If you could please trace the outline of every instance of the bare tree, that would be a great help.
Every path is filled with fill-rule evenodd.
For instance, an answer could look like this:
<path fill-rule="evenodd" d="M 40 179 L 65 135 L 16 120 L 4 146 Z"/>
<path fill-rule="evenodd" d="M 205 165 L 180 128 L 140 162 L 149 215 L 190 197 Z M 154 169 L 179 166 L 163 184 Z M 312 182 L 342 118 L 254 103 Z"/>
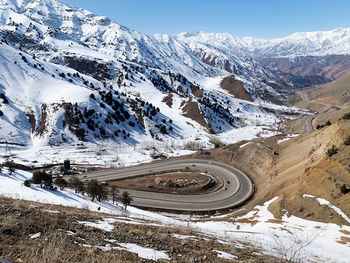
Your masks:
<path fill-rule="evenodd" d="M 109 190 L 110 190 L 109 194 L 112 199 L 113 204 L 118 200 L 119 196 L 119 191 L 116 186 L 112 185 L 114 186 L 111 186 Z"/>
<path fill-rule="evenodd" d="M 315 240 L 320 234 L 322 230 L 318 229 L 311 232 L 302 232 L 302 234 L 298 234 L 298 232 L 294 231 L 290 238 L 283 238 L 275 234 L 273 235 L 274 241 L 273 245 L 277 251 L 286 262 L 293 263 L 299 263 L 303 262 L 303 258 L 305 257 L 305 249 L 312 244 Z"/>

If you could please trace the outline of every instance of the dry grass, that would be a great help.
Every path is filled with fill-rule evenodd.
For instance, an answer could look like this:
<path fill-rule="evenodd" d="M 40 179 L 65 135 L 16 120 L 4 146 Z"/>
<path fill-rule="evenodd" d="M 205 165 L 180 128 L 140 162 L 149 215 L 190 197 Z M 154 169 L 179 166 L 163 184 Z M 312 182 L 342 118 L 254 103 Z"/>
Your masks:
<path fill-rule="evenodd" d="M 105 239 L 114 239 L 121 243 L 131 243 L 161 251 L 166 251 L 172 262 L 227 262 L 223 259 L 219 259 L 213 250 L 222 250 L 240 257 L 236 262 L 282 262 L 278 259 L 268 256 L 258 256 L 253 254 L 261 250 L 248 245 L 243 249 L 230 245 L 221 244 L 213 237 L 204 236 L 191 228 L 183 227 L 159 226 L 149 225 L 155 222 L 147 222 L 138 225 L 118 222 L 114 224 L 114 231 L 108 232 L 81 224 L 76 221 L 84 221 L 95 222 L 111 216 L 86 210 L 10 199 L 0 197 L 0 257 L 14 262 L 39 263 L 43 262 L 52 263 L 70 263 L 79 262 L 83 263 L 126 262 L 155 262 L 153 261 L 139 258 L 136 254 L 125 251 L 113 250 L 105 252 L 96 247 L 110 244 Z M 172 236 L 174 234 L 197 236 L 195 239 L 179 239 Z M 40 232 L 41 236 L 32 240 L 29 236 Z M 54 214 L 47 210 L 56 210 Z M 117 235 L 122 233 L 126 236 Z M 114 242 L 113 246 L 117 246 Z M 157 262 L 165 262 L 160 260 Z M 82 246 L 87 245 L 91 247 Z"/>

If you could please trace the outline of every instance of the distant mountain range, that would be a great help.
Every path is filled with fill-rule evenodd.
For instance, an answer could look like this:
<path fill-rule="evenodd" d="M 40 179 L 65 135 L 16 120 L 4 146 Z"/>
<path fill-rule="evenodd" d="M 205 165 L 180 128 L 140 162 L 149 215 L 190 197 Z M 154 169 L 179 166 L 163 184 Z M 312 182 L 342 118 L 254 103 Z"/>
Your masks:
<path fill-rule="evenodd" d="M 173 37 L 159 34 L 149 36 L 120 25 L 108 18 L 95 15 L 83 9 L 71 7 L 57 0 L 0 0 L 0 116 L 0 143 L 9 143 L 27 146 L 34 146 L 43 144 L 58 145 L 66 143 L 89 142 L 95 143 L 104 142 L 133 144 L 148 140 L 178 139 L 191 140 L 214 133 L 229 138 L 232 131 L 240 127 L 259 127 L 256 132 L 261 132 L 265 128 L 278 127 L 279 115 L 288 114 L 297 110 L 279 106 L 284 103 L 286 91 L 314 84 L 324 83 L 342 76 L 348 71 L 347 56 L 350 50 L 349 29 L 338 29 L 328 32 L 298 33 L 282 39 L 268 40 L 249 38 L 237 38 L 229 34 L 197 33 L 183 33 Z"/>
<path fill-rule="evenodd" d="M 176 36 L 176 38 L 188 44 L 193 51 L 200 50 L 202 57 L 205 60 L 213 64 L 215 59 L 220 57 L 214 54 L 219 50 L 223 50 L 226 55 L 237 54 L 241 56 L 248 56 L 252 58 L 271 69 L 276 69 L 286 73 L 291 73 L 298 76 L 321 77 L 330 80 L 334 80 L 350 73 L 350 28 L 339 28 L 329 31 L 321 31 L 296 33 L 283 38 L 269 40 L 249 37 L 239 38 L 227 33 L 205 33 L 201 32 L 195 33 L 182 33 Z M 203 50 L 211 50 L 211 52 L 203 52 Z M 203 57 L 204 53 L 207 54 Z"/>

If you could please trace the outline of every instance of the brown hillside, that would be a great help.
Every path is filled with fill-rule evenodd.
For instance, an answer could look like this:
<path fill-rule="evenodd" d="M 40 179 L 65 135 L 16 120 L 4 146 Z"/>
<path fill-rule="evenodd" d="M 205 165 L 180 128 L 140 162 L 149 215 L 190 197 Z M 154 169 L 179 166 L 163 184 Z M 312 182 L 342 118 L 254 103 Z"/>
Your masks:
<path fill-rule="evenodd" d="M 330 80 L 334 80 L 339 79 L 345 76 L 350 74 L 350 55 L 329 55 L 325 56 L 311 56 L 299 57 L 294 61 L 287 58 L 264 58 L 260 60 L 263 64 L 272 68 L 277 68 L 283 72 L 291 73 L 295 75 L 302 76 L 321 76 L 326 78 Z"/>
<path fill-rule="evenodd" d="M 253 179 L 257 190 L 247 209 L 271 199 L 276 196 L 282 197 L 272 206 L 272 211 L 276 217 L 283 215 L 286 210 L 290 214 L 307 219 L 325 222 L 331 222 L 341 224 L 349 224 L 329 207 L 319 205 L 317 201 L 311 198 L 303 198 L 303 193 L 326 199 L 332 204 L 338 207 L 346 214 L 350 216 L 350 193 L 345 194 L 341 193 L 340 187 L 345 184 L 350 188 L 350 146 L 345 146 L 344 141 L 350 134 L 350 121 L 341 121 L 324 128 L 300 135 L 278 144 L 279 136 L 255 140 L 242 148 L 237 152 L 233 152 L 228 149 L 213 150 L 212 158 L 231 164 L 245 172 Z M 338 153 L 331 157 L 327 157 L 327 150 L 333 146 L 339 147 Z M 266 151 L 266 144 L 275 148 L 278 154 L 273 156 Z M 235 147 L 239 147 L 238 143 Z"/>
<path fill-rule="evenodd" d="M 244 100 L 251 101 L 253 101 L 250 95 L 245 89 L 243 83 L 235 78 L 235 76 L 230 76 L 223 79 L 223 81 L 221 83 L 221 88 L 228 91 L 229 93 L 237 98 Z"/>
<path fill-rule="evenodd" d="M 211 132 L 211 128 L 210 126 L 205 120 L 199 107 L 198 103 L 189 99 L 188 101 L 184 103 L 184 105 L 182 109 L 183 113 L 183 116 L 187 117 L 195 121 L 204 127 L 210 132 Z"/>

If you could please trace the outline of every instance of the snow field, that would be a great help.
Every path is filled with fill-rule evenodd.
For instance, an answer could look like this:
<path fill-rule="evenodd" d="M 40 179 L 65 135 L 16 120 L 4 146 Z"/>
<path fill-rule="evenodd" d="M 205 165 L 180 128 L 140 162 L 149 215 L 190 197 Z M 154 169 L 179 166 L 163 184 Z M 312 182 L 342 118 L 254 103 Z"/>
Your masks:
<path fill-rule="evenodd" d="M 129 206 L 126 214 L 119 204 L 114 205 L 109 202 L 92 202 L 85 196 L 79 195 L 68 189 L 63 191 L 52 191 L 38 188 L 34 186 L 30 188 L 24 186 L 22 181 L 31 178 L 31 173 L 20 171 L 11 176 L 6 174 L 6 169 L 2 169 L 4 174 L 0 174 L 0 192 L 2 196 L 39 202 L 88 209 L 92 211 L 98 211 L 112 215 L 96 222 L 80 221 L 79 223 L 106 231 L 113 231 L 115 223 L 121 222 L 132 224 L 149 224 L 147 220 L 159 222 L 150 225 L 181 226 L 191 227 L 202 234 L 217 238 L 219 243 L 227 244 L 237 247 L 242 247 L 240 240 L 250 243 L 261 248 L 264 253 L 286 258 L 294 251 L 302 246 L 298 257 L 306 259 L 306 262 L 323 259 L 319 262 L 346 262 L 350 256 L 350 244 L 341 242 L 343 236 L 349 237 L 350 227 L 305 220 L 297 217 L 284 215 L 281 220 L 275 219 L 269 210 L 269 205 L 278 199 L 277 197 L 254 209 L 242 217 L 234 218 L 214 217 L 215 221 L 210 220 L 200 222 L 195 219 L 177 217 L 177 219 Z M 101 247 L 102 250 L 123 249 L 136 253 L 141 257 L 155 260 L 168 257 L 165 251 L 152 251 L 147 248 L 143 249 L 133 244 L 118 244 L 118 246 Z M 217 251 L 219 257 L 233 259 L 235 256 L 222 251 Z M 196 239 L 196 236 L 174 235 L 173 237 L 181 239 Z M 335 206 L 330 207 L 346 219 L 346 215 Z M 319 198 L 321 204 L 330 205 L 328 201 Z M 38 238 L 41 234 L 37 233 L 34 238 Z M 308 198 L 315 197 L 304 195 Z"/>

